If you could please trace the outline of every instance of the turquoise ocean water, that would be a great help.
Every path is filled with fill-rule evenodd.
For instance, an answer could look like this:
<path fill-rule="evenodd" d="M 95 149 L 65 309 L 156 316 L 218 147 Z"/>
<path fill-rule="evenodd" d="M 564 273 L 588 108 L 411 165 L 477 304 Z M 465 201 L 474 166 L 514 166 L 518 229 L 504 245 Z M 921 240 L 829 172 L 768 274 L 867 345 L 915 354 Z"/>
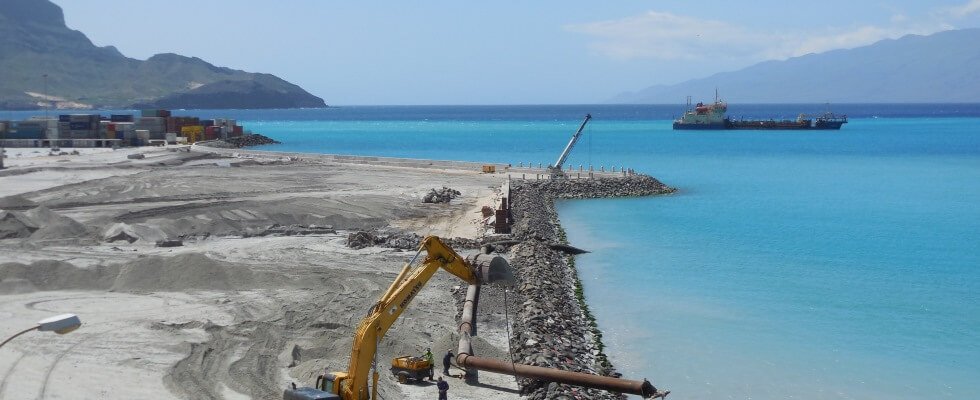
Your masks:
<path fill-rule="evenodd" d="M 646 377 L 678 399 L 980 399 L 980 105 L 846 105 L 834 107 L 852 117 L 842 131 L 771 131 L 673 132 L 669 122 L 682 108 L 661 106 L 354 107 L 314 110 L 232 111 L 180 111 L 187 115 L 238 117 L 247 128 L 285 142 L 263 148 L 272 150 L 536 164 L 553 162 L 587 111 L 595 116 L 569 160 L 569 165 L 626 166 L 654 176 L 679 189 L 676 195 L 650 198 L 564 201 L 558 211 L 573 245 L 593 251 L 576 259 L 587 298 L 597 317 L 612 360 L 628 378 Z M 732 106 L 733 115 L 788 117 L 823 106 Z"/>

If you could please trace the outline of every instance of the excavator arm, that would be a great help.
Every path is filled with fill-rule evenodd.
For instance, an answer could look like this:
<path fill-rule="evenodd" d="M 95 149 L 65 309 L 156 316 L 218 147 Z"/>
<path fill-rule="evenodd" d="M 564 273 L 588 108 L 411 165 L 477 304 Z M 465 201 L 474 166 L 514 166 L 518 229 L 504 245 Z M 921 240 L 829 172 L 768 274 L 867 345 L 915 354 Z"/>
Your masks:
<path fill-rule="evenodd" d="M 488 283 L 492 280 L 512 280 L 509 269 L 505 271 L 492 270 L 488 268 L 502 268 L 507 269 L 506 262 L 487 267 L 486 271 L 475 268 L 437 237 L 429 236 L 424 239 L 416 256 L 424 250 L 427 254 L 423 261 L 413 267 L 412 262 L 407 263 L 391 285 L 371 308 L 367 315 L 358 326 L 353 342 L 349 365 L 346 372 L 337 372 L 319 377 L 316 385 L 319 390 L 334 393 L 344 400 L 364 400 L 368 398 L 368 387 L 369 375 L 377 350 L 378 343 L 432 276 L 441 268 L 470 284 Z M 283 397 L 289 399 L 330 398 L 328 397 L 312 397 L 317 390 L 304 388 L 300 389 L 287 389 Z M 377 382 L 376 371 L 372 381 Z M 369 393 L 376 393 L 376 386 Z"/>
<path fill-rule="evenodd" d="M 423 240 L 420 251 L 424 249 L 427 253 L 425 259 L 414 269 L 410 263 L 406 264 L 401 273 L 373 307 L 366 318 L 361 322 L 354 337 L 347 379 L 340 383 L 341 398 L 346 399 L 365 399 L 369 373 L 377 348 L 377 344 L 433 275 L 442 268 L 470 284 L 478 284 L 478 278 L 474 270 L 464 259 L 434 236 L 429 236 Z"/>

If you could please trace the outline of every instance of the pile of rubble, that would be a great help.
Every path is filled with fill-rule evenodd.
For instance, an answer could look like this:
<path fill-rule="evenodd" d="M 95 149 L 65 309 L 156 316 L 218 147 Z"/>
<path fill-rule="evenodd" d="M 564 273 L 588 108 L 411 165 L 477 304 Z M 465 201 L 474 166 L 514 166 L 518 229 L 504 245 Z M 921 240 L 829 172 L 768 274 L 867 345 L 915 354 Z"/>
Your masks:
<path fill-rule="evenodd" d="M 363 231 L 348 233 L 348 239 L 347 246 L 354 249 L 361 249 L 374 246 L 398 249 L 403 250 L 418 250 L 424 237 L 413 233 L 390 231 L 377 231 L 373 232 Z M 479 249 L 483 244 L 480 240 L 461 238 L 440 238 L 442 242 L 458 252 L 469 250 Z"/>
<path fill-rule="evenodd" d="M 514 220 L 513 237 L 521 243 L 512 248 L 511 264 L 517 278 L 516 302 L 519 306 L 514 325 L 515 336 L 511 338 L 515 362 L 546 367 L 611 376 L 619 376 L 602 351 L 601 333 L 583 300 L 579 295 L 581 288 L 575 269 L 569 256 L 555 248 L 554 244 L 565 242 L 553 201 L 558 198 L 586 198 L 640 196 L 672 193 L 676 190 L 666 186 L 652 177 L 642 176 L 588 180 L 566 180 L 526 181 L 511 185 L 511 209 Z M 607 399 L 624 399 L 623 395 L 561 384 L 525 379 L 521 381 L 521 394 L 531 399 L 574 398 Z"/>
<path fill-rule="evenodd" d="M 423 203 L 449 203 L 453 199 L 461 195 L 462 194 L 458 191 L 450 188 L 444 187 L 438 190 L 432 188 L 429 193 L 424 196 L 422 200 Z"/>
<path fill-rule="evenodd" d="M 520 305 L 514 321 L 513 335 L 511 342 L 516 363 L 609 376 L 619 376 L 601 351 L 598 331 L 575 297 L 576 283 L 576 271 L 565 262 L 566 256 L 537 240 L 528 240 L 512 248 L 511 265 L 517 277 L 516 300 Z M 528 379 L 523 379 L 520 383 L 522 395 L 532 399 L 575 398 L 604 399 L 623 399 L 625 396 L 598 390 Z"/>
<path fill-rule="evenodd" d="M 219 140 L 202 143 L 207 146 L 219 148 L 238 148 L 263 145 L 272 144 L 280 144 L 282 143 L 260 134 L 256 134 L 246 134 L 240 137 L 231 137 Z"/>
<path fill-rule="evenodd" d="M 631 175 L 623 177 L 595 179 L 563 179 L 524 181 L 517 185 L 522 188 L 532 188 L 543 191 L 551 197 L 566 199 L 591 198 L 626 197 L 632 197 L 656 195 L 671 193 L 677 190 L 665 185 L 658 180 L 648 175 Z"/>
<path fill-rule="evenodd" d="M 274 224 L 267 227 L 261 228 L 249 228 L 242 234 L 243 238 L 269 236 L 292 236 L 322 234 L 335 234 L 336 230 L 331 226 L 305 225 L 291 225 L 285 226 L 278 224 Z"/>

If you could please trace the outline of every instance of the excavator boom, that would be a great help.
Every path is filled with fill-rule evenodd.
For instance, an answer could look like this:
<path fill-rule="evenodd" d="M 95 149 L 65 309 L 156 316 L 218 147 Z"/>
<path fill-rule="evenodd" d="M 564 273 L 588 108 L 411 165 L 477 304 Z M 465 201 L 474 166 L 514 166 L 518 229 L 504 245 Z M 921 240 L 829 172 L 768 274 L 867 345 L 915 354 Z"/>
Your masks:
<path fill-rule="evenodd" d="M 318 392 L 326 396 L 331 392 L 343 400 L 363 400 L 368 398 L 368 387 L 369 375 L 377 349 L 378 343 L 428 281 L 439 269 L 443 269 L 470 284 L 490 283 L 494 280 L 511 280 L 512 276 L 505 261 L 491 264 L 486 271 L 474 267 L 437 237 L 429 236 L 424 239 L 418 252 L 425 250 L 427 254 L 421 263 L 413 268 L 412 261 L 405 265 L 395 280 L 371 308 L 368 314 L 360 323 L 355 334 L 349 363 L 347 371 L 325 374 L 318 379 L 317 388 L 286 389 L 283 399 L 328 399 L 332 397 L 309 397 L 309 393 Z M 500 271 L 501 267 L 508 271 Z"/>

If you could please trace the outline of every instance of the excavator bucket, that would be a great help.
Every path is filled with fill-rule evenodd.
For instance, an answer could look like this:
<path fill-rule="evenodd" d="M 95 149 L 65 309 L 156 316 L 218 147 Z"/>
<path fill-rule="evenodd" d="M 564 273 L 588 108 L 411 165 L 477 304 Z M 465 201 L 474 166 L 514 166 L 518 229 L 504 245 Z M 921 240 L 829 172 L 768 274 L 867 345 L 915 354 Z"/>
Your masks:
<path fill-rule="evenodd" d="M 492 256 L 481 253 L 467 257 L 467 261 L 476 271 L 481 284 L 489 284 L 501 286 L 514 286 L 516 279 L 507 260 L 499 256 Z"/>

